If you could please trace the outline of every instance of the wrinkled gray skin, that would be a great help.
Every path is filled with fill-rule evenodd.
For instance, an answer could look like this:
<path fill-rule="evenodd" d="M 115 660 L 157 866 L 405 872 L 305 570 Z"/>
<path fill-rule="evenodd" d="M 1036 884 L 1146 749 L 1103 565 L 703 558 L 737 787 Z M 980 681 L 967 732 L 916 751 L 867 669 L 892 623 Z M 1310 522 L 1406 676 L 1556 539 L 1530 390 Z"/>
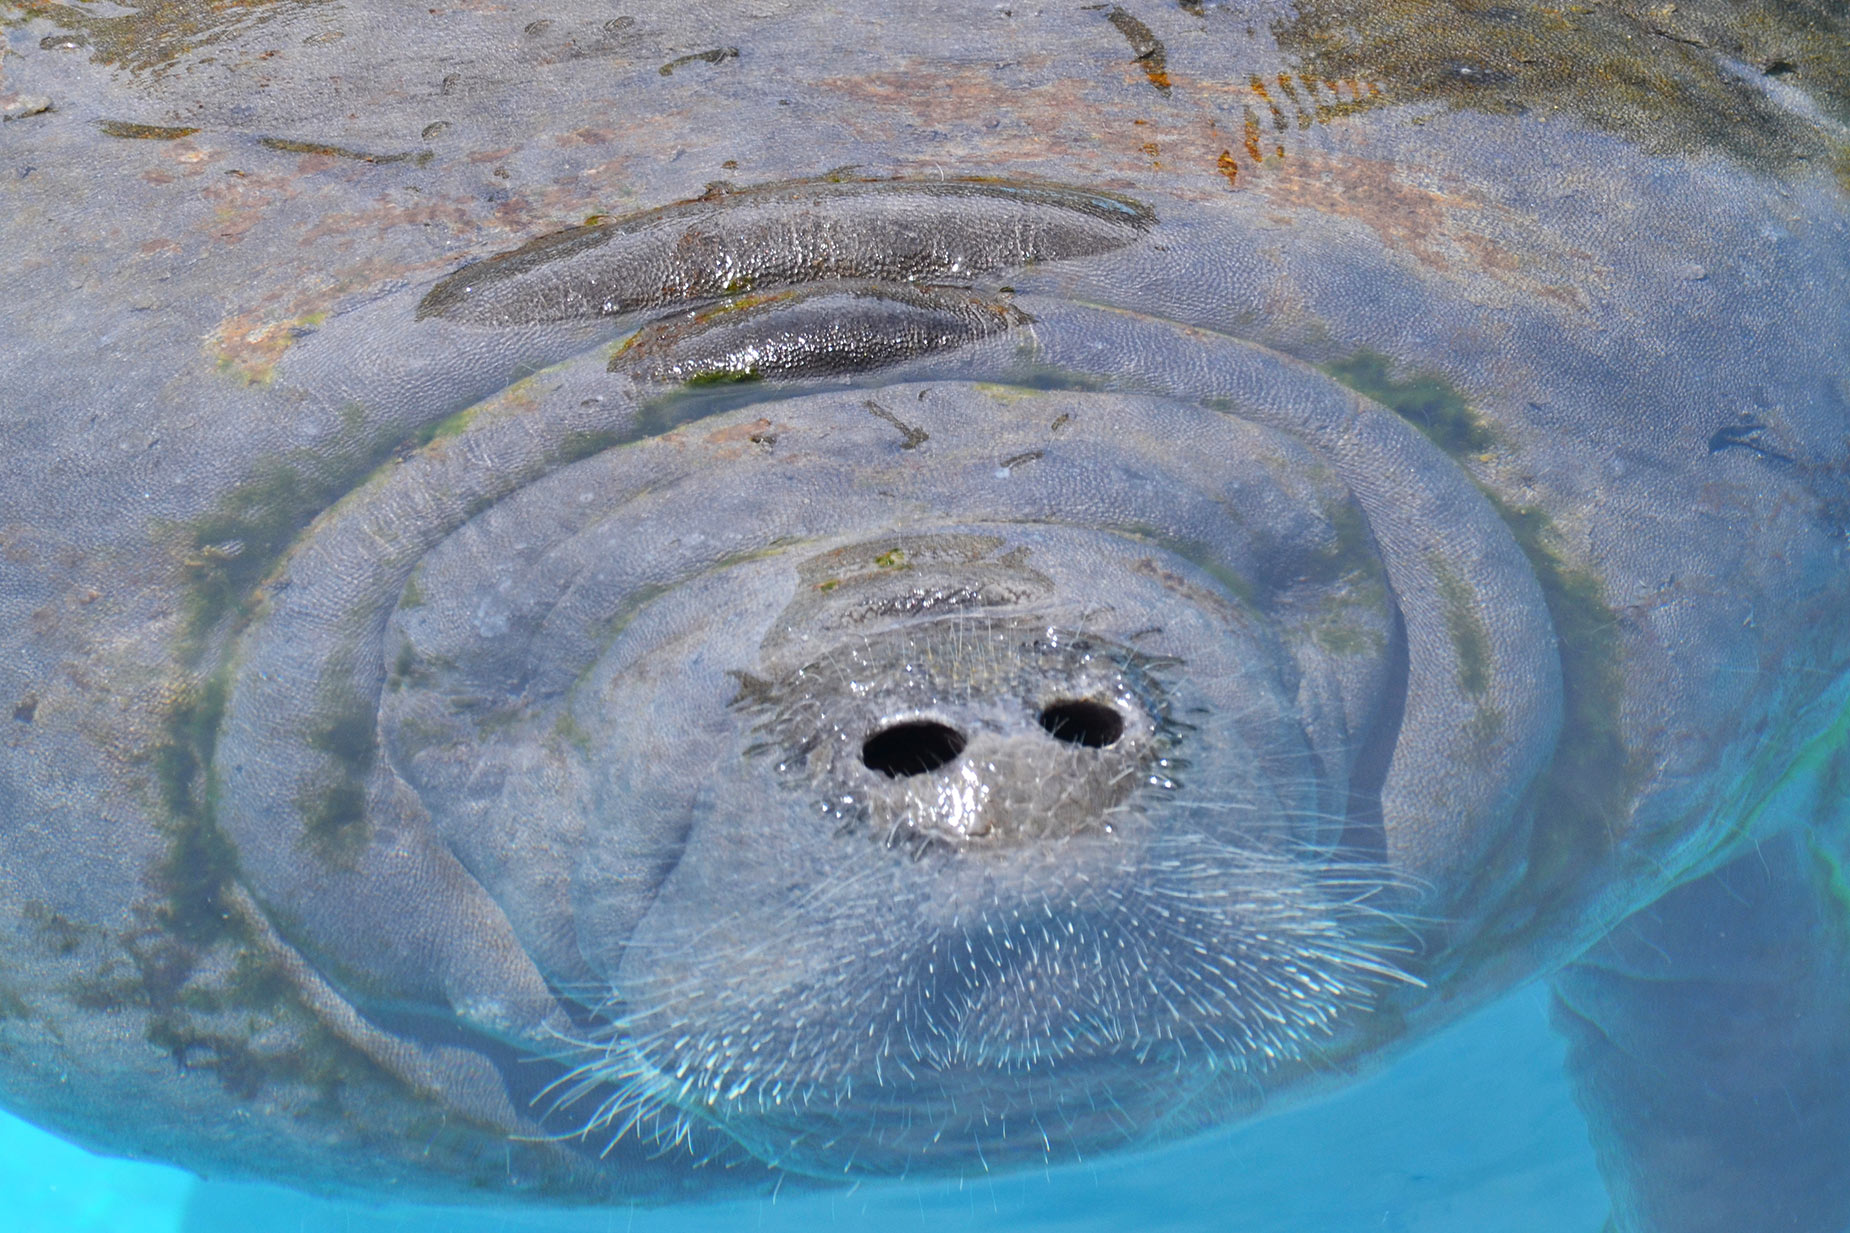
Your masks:
<path fill-rule="evenodd" d="M 122 11 L 7 6 L 0 143 L 0 849 L 0 1099 L 95 1148 L 337 1191 L 558 1202 L 658 1199 L 870 1175 L 955 1173 L 1092 1154 L 1247 1117 L 1357 1073 L 1516 983 L 1550 973 L 1619 1229 L 1837 1230 L 1850 1223 L 1850 1002 L 1841 886 L 1850 676 L 1850 263 L 1842 99 L 1783 61 L 1765 76 L 1711 38 L 1647 28 L 1600 51 L 1666 47 L 1744 100 L 1707 129 L 1598 96 L 1600 77 L 1508 104 L 1394 77 L 1317 79 L 1287 23 L 1319 5 L 951 6 L 558 4 L 515 13 L 325 3 Z"/>

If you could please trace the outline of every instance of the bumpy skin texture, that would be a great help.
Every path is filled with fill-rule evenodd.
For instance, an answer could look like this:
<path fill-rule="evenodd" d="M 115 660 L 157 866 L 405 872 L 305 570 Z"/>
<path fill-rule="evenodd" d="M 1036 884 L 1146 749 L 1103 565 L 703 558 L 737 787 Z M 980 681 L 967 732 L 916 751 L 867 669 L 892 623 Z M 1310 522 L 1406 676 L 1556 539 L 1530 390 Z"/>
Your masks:
<path fill-rule="evenodd" d="M 1056 8 L 557 5 L 516 13 L 316 5 L 0 6 L 0 372 L 0 1098 L 94 1146 L 325 1188 L 432 1197 L 673 1198 L 817 1177 L 978 1169 L 1173 1137 L 1295 1098 L 1585 951 L 1623 919 L 1774 838 L 1796 852 L 1739 938 L 1809 922 L 1791 980 L 1848 980 L 1839 941 L 1850 656 L 1850 222 L 1844 17 L 1826 4 L 1549 7 L 1258 1 Z M 1667 966 L 1636 977 L 1602 950 L 1558 986 L 1624 1227 L 1692 1228 L 1652 1134 L 1653 979 L 1706 980 L 1702 886 L 1633 923 Z M 1752 1119 L 1663 1099 L 1692 1161 L 1756 1152 Z M 1841 1226 L 1845 1162 L 1811 1156 L 1784 1228 Z M 1831 1031 L 1795 1034 L 1782 1074 L 1836 1073 Z M 1747 1029 L 1688 1053 L 1735 1072 Z M 1836 1126 L 1848 1101 L 1821 1087 L 1812 1125 Z"/>

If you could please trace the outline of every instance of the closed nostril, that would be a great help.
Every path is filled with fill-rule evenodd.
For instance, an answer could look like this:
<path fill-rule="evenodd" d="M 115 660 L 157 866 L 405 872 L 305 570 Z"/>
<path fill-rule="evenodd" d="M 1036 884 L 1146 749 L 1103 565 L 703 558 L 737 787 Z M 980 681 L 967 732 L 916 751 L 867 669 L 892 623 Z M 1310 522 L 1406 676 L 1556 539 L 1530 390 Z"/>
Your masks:
<path fill-rule="evenodd" d="M 1052 703 L 1041 711 L 1039 718 L 1042 727 L 1054 737 L 1067 743 L 1093 748 L 1105 747 L 1117 742 L 1124 730 L 1124 720 L 1117 710 L 1105 704 L 1085 699 L 1068 699 Z"/>
<path fill-rule="evenodd" d="M 891 725 L 870 735 L 863 744 L 862 761 L 868 768 L 893 778 L 923 774 L 947 765 L 960 755 L 966 744 L 964 736 L 950 726 L 931 720 L 916 720 Z"/>

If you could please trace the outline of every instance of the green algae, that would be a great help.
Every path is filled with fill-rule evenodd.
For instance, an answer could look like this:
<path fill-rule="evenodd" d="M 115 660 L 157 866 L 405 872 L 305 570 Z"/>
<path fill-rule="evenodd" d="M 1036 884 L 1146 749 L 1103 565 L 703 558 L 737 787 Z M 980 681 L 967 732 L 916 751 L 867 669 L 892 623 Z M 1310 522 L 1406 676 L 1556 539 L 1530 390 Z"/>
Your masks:
<path fill-rule="evenodd" d="M 1458 388 L 1438 373 L 1423 372 L 1404 378 L 1394 378 L 1390 358 L 1364 348 L 1346 358 L 1323 365 L 1322 370 L 1342 384 L 1382 404 L 1422 432 L 1440 448 L 1455 458 L 1485 452 L 1493 447 L 1496 439 L 1490 424 L 1472 409 Z"/>
<path fill-rule="evenodd" d="M 1322 510 L 1333 535 L 1310 558 L 1300 577 L 1308 585 L 1331 588 L 1320 618 L 1308 628 L 1314 643 L 1328 653 L 1345 657 L 1380 653 L 1387 646 L 1384 632 L 1358 620 L 1363 614 L 1385 618 L 1390 609 L 1384 571 L 1365 515 L 1353 500 L 1327 501 Z"/>
<path fill-rule="evenodd" d="M 1443 607 L 1443 619 L 1458 662 L 1458 683 L 1465 692 L 1482 697 L 1490 687 L 1491 653 L 1489 631 L 1478 608 L 1476 593 L 1439 558 L 1429 559 Z"/>
<path fill-rule="evenodd" d="M 1592 868 L 1610 851 L 1613 835 L 1643 780 L 1618 726 L 1623 690 L 1617 620 L 1597 573 L 1572 559 L 1545 510 L 1513 504 L 1479 484 L 1533 569 L 1557 636 L 1563 680 L 1563 724 L 1553 759 L 1531 787 L 1524 807 L 1533 819 L 1526 880 L 1539 897 L 1569 893 L 1575 874 Z M 1497 446 L 1495 431 L 1446 377 L 1429 371 L 1394 377 L 1389 358 L 1364 348 L 1322 368 L 1336 380 L 1391 409 L 1453 458 L 1465 460 Z M 1448 635 L 1460 660 L 1460 684 L 1468 693 L 1483 695 L 1489 684 L 1488 636 L 1461 579 L 1437 571 Z M 1473 719 L 1480 744 L 1495 738 L 1504 717 L 1486 707 Z"/>
<path fill-rule="evenodd" d="M 323 783 L 297 801 L 307 844 L 321 860 L 336 867 L 349 867 L 372 838 L 372 830 L 368 814 L 366 784 L 376 760 L 376 718 L 371 703 L 361 698 L 332 700 L 322 724 L 307 736 L 308 746 L 327 756 L 330 781 Z"/>
<path fill-rule="evenodd" d="M 365 482 L 391 459 L 465 430 L 479 409 L 473 406 L 422 426 L 405 436 L 366 426 L 366 409 L 351 403 L 340 411 L 348 446 L 336 455 L 324 456 L 304 450 L 273 456 L 260 462 L 246 480 L 230 489 L 201 516 L 171 529 L 182 550 L 189 581 L 183 608 L 183 628 L 188 659 L 198 660 L 208 637 L 229 621 L 234 627 L 249 617 L 253 594 L 311 522 Z M 567 440 L 566 451 L 585 446 L 576 433 Z"/>
<path fill-rule="evenodd" d="M 321 143 L 266 136 L 258 139 L 259 146 L 283 152 L 343 159 L 373 164 L 388 164 L 408 161 L 419 167 L 427 166 L 434 156 L 434 152 L 427 150 L 384 153 L 371 152 Z"/>
<path fill-rule="evenodd" d="M 1825 112 L 1850 119 L 1850 10 L 1836 0 L 1684 0 L 1672 6 L 1649 0 L 1588 0 L 1559 6 L 1491 0 L 1306 0 L 1273 27 L 1281 49 L 1295 61 L 1299 79 L 1314 93 L 1317 83 L 1362 83 L 1372 91 L 1354 104 L 1360 108 L 1418 102 L 1503 115 L 1563 113 L 1657 154 L 1717 153 L 1755 167 L 1790 167 L 1841 146 L 1805 116 L 1783 104 L 1771 83 L 1800 90 Z"/>
<path fill-rule="evenodd" d="M 1575 891 L 1577 879 L 1598 866 L 1611 851 L 1613 837 L 1643 782 L 1643 770 L 1623 740 L 1620 720 L 1624 689 L 1618 619 L 1606 598 L 1603 582 L 1595 572 L 1570 558 L 1547 513 L 1532 507 L 1518 507 L 1487 493 L 1534 569 L 1557 636 L 1563 680 L 1563 723 L 1553 759 L 1531 788 L 1527 805 L 1534 819 L 1526 878 L 1532 905 Z"/>
<path fill-rule="evenodd" d="M 331 0 L 144 0 L 109 6 L 102 12 L 85 5 L 46 2 L 42 0 L 4 0 L 0 6 L 8 21 L 42 19 L 83 38 L 91 62 L 158 76 L 175 68 L 178 62 L 203 48 L 235 38 L 292 12 L 325 4 Z"/>
<path fill-rule="evenodd" d="M 1316 550 L 1304 570 L 1305 581 L 1315 584 L 1325 584 L 1351 577 L 1377 579 L 1381 578 L 1381 566 L 1366 517 L 1358 505 L 1351 500 L 1326 501 L 1321 511 L 1332 529 L 1331 539 Z"/>
<path fill-rule="evenodd" d="M 709 387 L 762 381 L 763 377 L 757 366 L 733 367 L 725 366 L 723 361 L 714 367 L 697 373 L 685 379 L 682 384 L 691 391 Z"/>
<path fill-rule="evenodd" d="M 191 581 L 184 615 L 187 636 L 197 639 L 239 609 L 252 590 L 308 522 L 340 492 L 337 483 L 317 477 L 303 466 L 275 459 L 261 466 L 253 478 L 223 496 L 212 510 L 189 527 L 190 551 L 185 562 Z"/>
<path fill-rule="evenodd" d="M 159 126 L 124 120 L 103 119 L 96 122 L 98 128 L 104 135 L 120 139 L 170 141 L 188 137 L 199 132 L 199 128 L 180 126 Z"/>

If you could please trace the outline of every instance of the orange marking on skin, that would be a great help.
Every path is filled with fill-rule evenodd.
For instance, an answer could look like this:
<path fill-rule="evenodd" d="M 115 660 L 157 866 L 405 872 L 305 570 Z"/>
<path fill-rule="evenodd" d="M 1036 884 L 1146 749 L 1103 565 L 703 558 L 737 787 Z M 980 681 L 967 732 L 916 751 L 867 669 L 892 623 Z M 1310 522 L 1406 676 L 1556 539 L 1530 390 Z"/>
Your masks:
<path fill-rule="evenodd" d="M 1259 164 L 1262 160 L 1259 143 L 1260 137 L 1260 127 L 1257 115 L 1248 109 L 1246 113 L 1244 128 L 1244 148 L 1254 164 Z"/>
<path fill-rule="evenodd" d="M 1263 100 L 1270 102 L 1270 96 L 1262 79 L 1256 75 L 1251 75 L 1249 79 L 1249 84 L 1254 93 Z"/>
<path fill-rule="evenodd" d="M 1233 157 L 1230 150 L 1223 150 L 1220 154 L 1216 164 L 1219 171 L 1228 181 L 1230 188 L 1238 188 L 1237 181 L 1239 169 L 1238 163 Z"/>

